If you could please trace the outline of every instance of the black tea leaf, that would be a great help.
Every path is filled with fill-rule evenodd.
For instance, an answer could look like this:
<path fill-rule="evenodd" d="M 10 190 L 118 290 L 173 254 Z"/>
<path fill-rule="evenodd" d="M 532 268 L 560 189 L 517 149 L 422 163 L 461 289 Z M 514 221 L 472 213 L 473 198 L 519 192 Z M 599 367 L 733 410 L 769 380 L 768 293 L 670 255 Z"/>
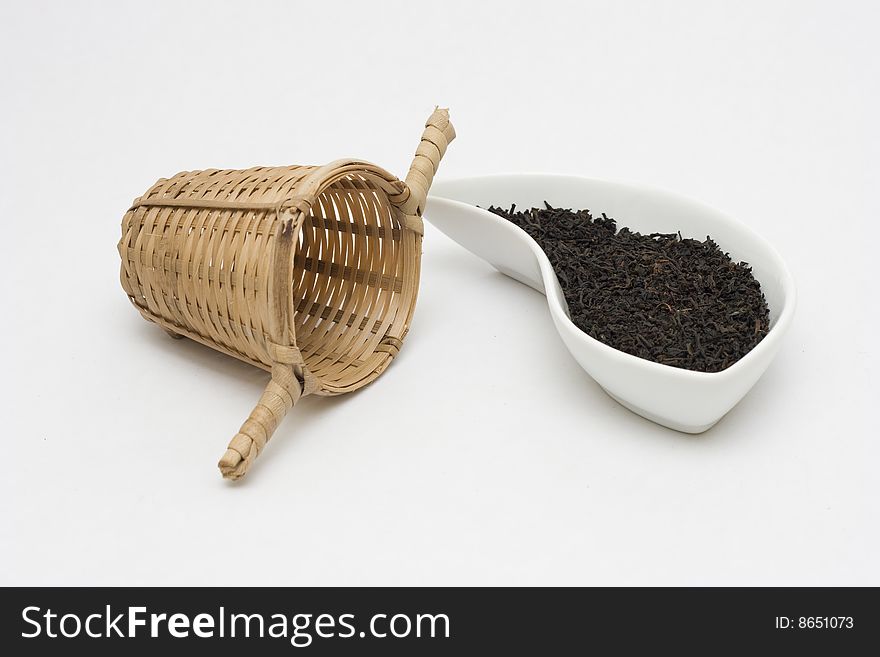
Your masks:
<path fill-rule="evenodd" d="M 545 203 L 545 208 L 517 212 L 515 205 L 506 210 L 493 206 L 487 209 L 525 230 L 545 251 L 556 273 L 568 304 L 572 321 L 587 334 L 616 349 L 658 363 L 703 372 L 718 372 L 730 366 L 756 346 L 769 331 L 769 312 L 762 290 L 746 262 L 735 263 L 708 235 L 704 241 L 684 238 L 678 233 L 642 235 L 625 227 L 618 229 L 615 220 L 604 215 L 594 218 L 588 210 L 573 211 L 555 208 Z"/>

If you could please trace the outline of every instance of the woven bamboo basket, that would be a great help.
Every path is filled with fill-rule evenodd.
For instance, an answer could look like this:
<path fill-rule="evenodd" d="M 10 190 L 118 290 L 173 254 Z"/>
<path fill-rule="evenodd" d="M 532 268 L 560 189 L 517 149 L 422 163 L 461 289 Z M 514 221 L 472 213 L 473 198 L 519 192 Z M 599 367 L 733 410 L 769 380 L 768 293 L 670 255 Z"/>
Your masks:
<path fill-rule="evenodd" d="M 184 172 L 158 182 L 134 202 L 123 218 L 120 245 L 122 287 L 144 318 L 163 327 L 172 337 L 186 337 L 271 372 L 271 379 L 253 411 L 230 442 L 218 465 L 224 477 L 236 479 L 244 475 L 291 407 L 305 394 L 335 395 L 354 391 L 376 379 L 397 355 L 410 326 L 419 285 L 423 225 L 421 215 L 438 164 L 455 134 L 446 110 L 438 109 L 430 116 L 405 182 L 369 162 L 343 158 L 323 166 L 260 167 L 244 170 L 211 170 Z"/>

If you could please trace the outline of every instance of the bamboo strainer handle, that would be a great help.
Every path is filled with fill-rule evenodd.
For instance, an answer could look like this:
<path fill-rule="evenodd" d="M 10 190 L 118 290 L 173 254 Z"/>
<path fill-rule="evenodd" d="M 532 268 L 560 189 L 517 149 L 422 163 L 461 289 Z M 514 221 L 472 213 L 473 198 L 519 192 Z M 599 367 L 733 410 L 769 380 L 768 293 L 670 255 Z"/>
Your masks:
<path fill-rule="evenodd" d="M 428 119 L 413 161 L 405 180 L 409 195 L 399 206 L 405 214 L 421 216 L 429 190 L 438 167 L 449 143 L 453 141 L 456 135 L 449 118 L 449 110 L 437 108 Z"/>
<path fill-rule="evenodd" d="M 272 378 L 250 415 L 233 438 L 218 465 L 224 477 L 235 480 L 244 475 L 270 438 L 281 421 L 302 395 L 302 389 L 291 368 L 283 365 L 275 365 L 272 371 Z"/>
<path fill-rule="evenodd" d="M 272 340 L 267 347 L 272 360 L 271 379 L 248 418 L 230 442 L 218 465 L 224 478 L 236 480 L 246 473 L 287 413 L 303 396 L 315 392 L 319 385 L 318 381 L 306 368 L 301 354 L 292 339 L 289 320 L 290 286 L 292 275 L 292 251 L 295 238 L 294 219 L 289 216 L 280 223 L 269 267 L 274 274 L 268 279 L 268 294 L 270 302 L 269 332 Z"/>

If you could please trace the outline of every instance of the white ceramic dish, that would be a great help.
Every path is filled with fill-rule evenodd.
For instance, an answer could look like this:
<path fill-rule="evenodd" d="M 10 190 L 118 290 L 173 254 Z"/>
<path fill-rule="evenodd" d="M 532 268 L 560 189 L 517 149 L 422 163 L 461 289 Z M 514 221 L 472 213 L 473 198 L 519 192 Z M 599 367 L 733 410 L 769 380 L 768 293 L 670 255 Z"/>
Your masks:
<path fill-rule="evenodd" d="M 579 364 L 618 402 L 647 419 L 679 431 L 698 434 L 713 426 L 748 392 L 770 364 L 793 317 L 796 300 L 795 286 L 789 272 L 775 249 L 746 226 L 715 209 L 694 200 L 654 188 L 578 177 L 546 174 L 507 174 L 434 182 L 424 217 L 448 236 L 507 275 L 545 294 L 552 318 L 563 341 Z M 601 343 L 577 328 L 569 319 L 567 306 L 552 266 L 536 242 L 523 231 L 503 219 L 476 206 L 516 204 L 520 208 L 541 207 L 545 200 L 553 206 L 577 209 L 588 208 L 596 215 L 604 212 L 622 225 L 644 233 L 681 231 L 683 236 L 704 239 L 708 234 L 736 261 L 748 261 L 763 290 L 770 309 L 771 328 L 767 336 L 748 355 L 719 373 L 702 373 L 663 365 L 632 356 Z"/>

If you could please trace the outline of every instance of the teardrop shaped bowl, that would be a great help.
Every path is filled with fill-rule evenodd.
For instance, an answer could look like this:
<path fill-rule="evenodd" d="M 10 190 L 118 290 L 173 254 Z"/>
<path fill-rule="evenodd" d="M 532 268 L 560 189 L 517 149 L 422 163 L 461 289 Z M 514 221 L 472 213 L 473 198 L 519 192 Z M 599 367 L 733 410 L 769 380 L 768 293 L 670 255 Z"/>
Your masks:
<path fill-rule="evenodd" d="M 632 411 L 656 423 L 682 432 L 699 433 L 708 430 L 742 399 L 770 365 L 793 318 L 796 301 L 795 285 L 788 269 L 773 247 L 745 225 L 708 205 L 670 192 L 645 186 L 554 174 L 503 174 L 434 182 L 424 218 L 471 252 L 489 262 L 497 270 L 545 294 L 552 319 L 564 343 L 580 365 L 614 399 Z M 526 233 L 503 218 L 480 208 L 514 203 L 520 208 L 542 207 L 545 201 L 556 207 L 591 210 L 595 215 L 604 212 L 622 225 L 643 233 L 670 233 L 680 231 L 684 237 L 702 239 L 710 235 L 736 261 L 746 261 L 762 287 L 770 310 L 770 331 L 758 345 L 730 367 L 716 373 L 697 372 L 656 363 L 619 351 L 587 335 L 570 320 L 566 301 L 551 264 L 539 245 Z"/>

